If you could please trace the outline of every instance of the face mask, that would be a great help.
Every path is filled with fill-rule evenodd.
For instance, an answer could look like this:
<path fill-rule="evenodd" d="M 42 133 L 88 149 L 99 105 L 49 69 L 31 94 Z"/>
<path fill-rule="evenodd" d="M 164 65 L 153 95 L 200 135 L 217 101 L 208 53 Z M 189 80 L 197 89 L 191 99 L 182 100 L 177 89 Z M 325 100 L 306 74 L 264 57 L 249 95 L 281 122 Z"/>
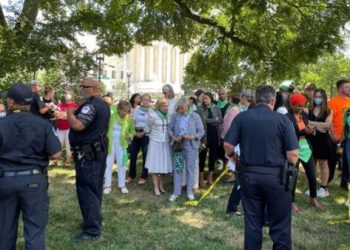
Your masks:
<path fill-rule="evenodd" d="M 321 105 L 323 101 L 322 98 L 314 98 L 314 101 L 315 105 Z"/>

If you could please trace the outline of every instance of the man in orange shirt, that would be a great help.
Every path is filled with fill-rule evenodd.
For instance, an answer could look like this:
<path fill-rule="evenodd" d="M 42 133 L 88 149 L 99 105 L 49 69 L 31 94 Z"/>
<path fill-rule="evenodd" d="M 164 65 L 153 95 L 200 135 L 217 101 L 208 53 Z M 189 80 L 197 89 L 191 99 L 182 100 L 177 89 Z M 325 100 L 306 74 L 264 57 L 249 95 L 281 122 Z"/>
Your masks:
<path fill-rule="evenodd" d="M 337 95 L 330 99 L 328 103 L 328 106 L 333 112 L 332 132 L 331 135 L 333 143 L 331 157 L 329 160 L 329 168 L 330 172 L 329 179 L 329 183 L 333 179 L 336 166 L 338 161 L 340 157 L 337 153 L 337 144 L 341 142 L 343 132 L 344 122 L 344 113 L 350 106 L 350 80 L 342 79 L 336 82 L 337 90 Z M 342 183 L 347 183 L 344 182 L 347 178 L 348 167 L 347 166 L 346 160 L 343 160 L 343 165 Z"/>

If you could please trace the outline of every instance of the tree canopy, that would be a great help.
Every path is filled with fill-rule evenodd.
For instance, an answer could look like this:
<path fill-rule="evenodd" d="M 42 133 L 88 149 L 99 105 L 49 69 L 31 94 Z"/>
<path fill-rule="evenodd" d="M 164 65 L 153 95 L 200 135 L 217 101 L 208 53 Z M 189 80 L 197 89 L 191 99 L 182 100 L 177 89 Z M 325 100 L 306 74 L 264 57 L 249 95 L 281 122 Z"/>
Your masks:
<path fill-rule="evenodd" d="M 78 32 L 88 32 L 96 35 L 100 52 L 107 54 L 121 54 L 131 49 L 135 43 L 147 45 L 156 40 L 164 40 L 174 45 L 181 47 L 183 51 L 191 50 L 195 51 L 186 72 L 186 83 L 192 88 L 207 82 L 215 85 L 232 84 L 252 84 L 262 80 L 274 80 L 299 76 L 299 65 L 313 63 L 326 52 L 331 54 L 343 46 L 347 30 L 345 26 L 349 19 L 350 0 L 187 0 L 23 0 L 16 3 L 23 6 L 22 10 L 14 14 L 11 20 L 5 18 L 0 4 L 0 63 L 5 66 L 0 71 L 0 78 L 19 67 L 35 72 L 36 69 L 51 67 L 60 55 L 69 54 L 73 47 L 80 46 L 75 37 Z M 16 10 L 22 9 L 17 6 L 12 7 Z M 42 18 L 37 18 L 39 12 Z"/>

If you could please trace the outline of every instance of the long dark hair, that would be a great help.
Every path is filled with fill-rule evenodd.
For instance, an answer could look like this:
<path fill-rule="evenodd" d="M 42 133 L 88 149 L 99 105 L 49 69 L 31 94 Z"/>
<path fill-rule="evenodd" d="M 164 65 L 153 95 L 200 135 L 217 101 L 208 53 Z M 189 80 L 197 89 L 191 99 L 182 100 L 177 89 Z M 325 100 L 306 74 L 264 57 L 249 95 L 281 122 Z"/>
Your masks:
<path fill-rule="evenodd" d="M 140 102 L 141 100 L 141 95 L 137 93 L 136 93 L 132 95 L 129 101 L 129 102 L 132 106 L 132 108 L 135 108 L 135 103 L 134 103 L 137 96 L 140 97 Z"/>
<path fill-rule="evenodd" d="M 209 97 L 211 99 L 211 103 L 214 104 L 215 103 L 214 100 L 213 94 L 209 92 L 205 92 L 204 95 Z M 206 106 L 205 103 L 204 105 Z"/>
<path fill-rule="evenodd" d="M 316 93 L 321 93 L 322 99 L 321 109 L 319 114 L 318 117 L 322 117 L 329 114 L 329 110 L 327 104 L 327 95 L 324 89 L 316 89 L 314 93 L 313 100 L 315 97 Z M 313 113 L 314 109 L 316 105 L 315 105 L 314 101 L 310 104 L 311 113 Z"/>

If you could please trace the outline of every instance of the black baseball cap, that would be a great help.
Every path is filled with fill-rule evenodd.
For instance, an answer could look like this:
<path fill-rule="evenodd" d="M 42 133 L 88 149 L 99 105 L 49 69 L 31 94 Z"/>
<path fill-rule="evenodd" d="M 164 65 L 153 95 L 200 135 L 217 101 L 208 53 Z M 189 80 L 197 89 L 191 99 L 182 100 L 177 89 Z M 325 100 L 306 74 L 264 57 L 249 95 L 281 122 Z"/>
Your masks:
<path fill-rule="evenodd" d="M 15 84 L 11 86 L 7 93 L 7 97 L 13 100 L 18 104 L 23 105 L 29 105 L 32 103 L 33 99 L 33 93 L 32 88 L 22 83 L 15 83 Z"/>

